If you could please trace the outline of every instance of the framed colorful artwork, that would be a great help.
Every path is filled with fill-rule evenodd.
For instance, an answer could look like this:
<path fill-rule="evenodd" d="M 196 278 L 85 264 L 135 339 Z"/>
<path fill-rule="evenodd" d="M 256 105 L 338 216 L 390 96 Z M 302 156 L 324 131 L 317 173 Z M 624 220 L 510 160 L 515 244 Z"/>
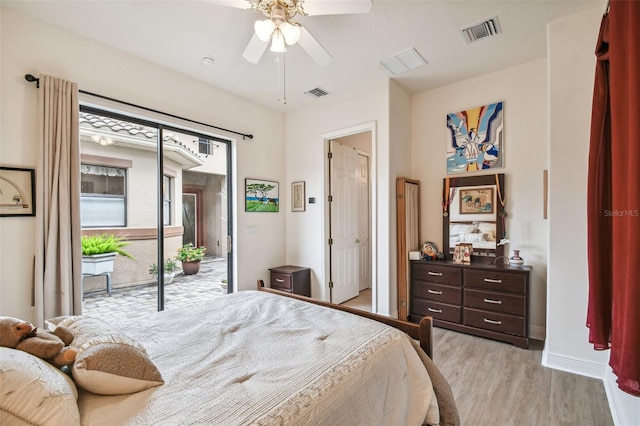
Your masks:
<path fill-rule="evenodd" d="M 279 212 L 279 186 L 278 182 L 269 181 L 258 179 L 253 179 L 247 178 L 245 181 L 245 211 L 250 212 Z"/>
<path fill-rule="evenodd" d="M 35 216 L 35 170 L 9 167 L 0 167 L 0 216 Z"/>
<path fill-rule="evenodd" d="M 498 102 L 493 104 L 485 105 L 450 114 L 447 115 L 447 143 L 446 160 L 447 174 L 463 173 L 501 168 L 503 167 L 503 102 Z"/>

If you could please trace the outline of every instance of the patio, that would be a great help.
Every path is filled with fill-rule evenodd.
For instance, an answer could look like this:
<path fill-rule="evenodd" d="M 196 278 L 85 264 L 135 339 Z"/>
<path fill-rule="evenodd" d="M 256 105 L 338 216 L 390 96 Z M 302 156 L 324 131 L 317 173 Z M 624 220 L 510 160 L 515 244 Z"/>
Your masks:
<path fill-rule="evenodd" d="M 222 287 L 222 281 L 227 279 L 227 258 L 215 257 L 206 257 L 202 261 L 200 271 L 194 275 L 186 275 L 182 274 L 175 277 L 172 283 L 165 285 L 165 309 L 190 306 L 195 302 L 207 301 L 226 293 L 226 288 Z M 110 318 L 135 319 L 157 311 L 157 284 L 120 289 L 114 288 L 110 297 L 104 291 L 86 292 L 83 304 L 83 315 L 106 319 Z"/>
<path fill-rule="evenodd" d="M 157 287 L 154 283 L 149 285 L 122 289 L 114 288 L 110 298 L 104 290 L 85 293 L 85 299 L 83 303 L 83 315 L 108 319 L 135 319 L 153 313 L 157 311 Z M 172 283 L 165 286 L 165 310 L 174 308 L 187 307 L 196 302 L 205 302 L 226 293 L 227 289 L 222 287 L 222 280 L 227 279 L 227 258 L 213 257 L 206 257 L 202 261 L 200 271 L 194 275 L 180 275 L 175 277 Z M 360 292 L 359 296 L 344 303 L 343 305 L 371 312 L 371 288 Z"/>

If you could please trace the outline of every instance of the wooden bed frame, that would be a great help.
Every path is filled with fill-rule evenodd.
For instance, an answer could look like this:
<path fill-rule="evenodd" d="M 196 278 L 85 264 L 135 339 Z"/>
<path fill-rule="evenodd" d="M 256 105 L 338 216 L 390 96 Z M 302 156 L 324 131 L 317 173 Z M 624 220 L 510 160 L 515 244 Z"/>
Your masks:
<path fill-rule="evenodd" d="M 419 324 L 412 323 L 364 311 L 311 298 L 265 287 L 263 280 L 257 280 L 257 290 L 280 295 L 326 307 L 328 307 L 375 320 L 398 329 L 404 332 L 414 339 L 420 341 L 420 346 L 429 357 L 433 360 L 433 332 L 432 330 L 433 326 L 432 317 L 427 316 L 422 319 Z"/>

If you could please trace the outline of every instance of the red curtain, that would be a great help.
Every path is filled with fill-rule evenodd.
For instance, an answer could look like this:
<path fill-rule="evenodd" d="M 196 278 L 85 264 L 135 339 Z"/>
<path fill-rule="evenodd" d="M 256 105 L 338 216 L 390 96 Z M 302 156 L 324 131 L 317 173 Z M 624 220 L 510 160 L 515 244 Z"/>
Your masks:
<path fill-rule="evenodd" d="M 611 0 L 609 11 L 603 18 L 596 50 L 597 60 L 592 113 L 588 179 L 588 212 L 589 299 L 587 319 L 590 341 L 597 350 L 610 349 L 610 364 L 621 390 L 640 397 L 640 24 L 640 1 Z"/>

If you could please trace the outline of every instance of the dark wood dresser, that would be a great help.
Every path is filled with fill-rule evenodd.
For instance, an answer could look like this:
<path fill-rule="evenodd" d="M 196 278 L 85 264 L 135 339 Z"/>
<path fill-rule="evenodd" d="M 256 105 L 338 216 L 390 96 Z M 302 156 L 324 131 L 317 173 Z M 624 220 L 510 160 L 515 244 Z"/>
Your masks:
<path fill-rule="evenodd" d="M 411 261 L 411 293 L 410 320 L 417 323 L 425 316 L 432 316 L 436 326 L 501 341 L 507 342 L 523 348 L 529 348 L 528 318 L 530 266 L 511 267 L 507 265 L 479 264 L 461 265 L 443 261 Z"/>
<path fill-rule="evenodd" d="M 310 282 L 310 268 L 288 265 L 272 268 L 270 268 L 270 287 L 278 290 L 305 296 L 311 297 Z"/>

